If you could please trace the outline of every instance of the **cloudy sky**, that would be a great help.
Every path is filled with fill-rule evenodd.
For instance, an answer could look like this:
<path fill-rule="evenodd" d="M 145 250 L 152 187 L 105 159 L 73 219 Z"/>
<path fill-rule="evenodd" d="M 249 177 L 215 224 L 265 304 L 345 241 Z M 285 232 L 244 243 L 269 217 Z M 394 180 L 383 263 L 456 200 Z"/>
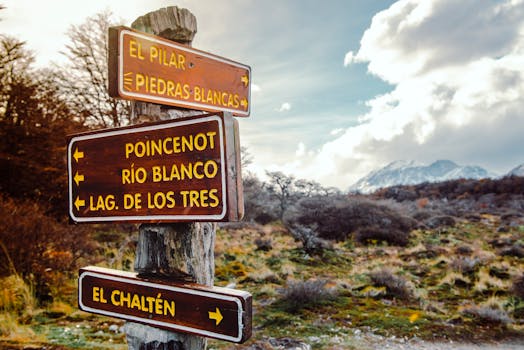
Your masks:
<path fill-rule="evenodd" d="M 192 46 L 252 66 L 252 116 L 240 120 L 242 145 L 247 146 L 254 159 L 251 170 L 261 174 L 266 170 L 280 170 L 299 178 L 313 179 L 325 185 L 345 189 L 370 171 L 399 159 L 429 163 L 438 159 L 449 159 L 463 165 L 479 165 L 501 175 L 524 161 L 524 0 L 406 0 L 394 1 L 328 0 L 324 1 L 298 0 L 172 0 L 101 0 L 79 1 L 0 0 L 8 8 L 0 12 L 0 33 L 15 36 L 25 41 L 36 54 L 38 66 L 65 59 L 58 53 L 64 50 L 69 26 L 82 23 L 86 17 L 108 9 L 127 26 L 138 16 L 162 7 L 175 5 L 189 9 L 197 17 L 198 32 Z"/>

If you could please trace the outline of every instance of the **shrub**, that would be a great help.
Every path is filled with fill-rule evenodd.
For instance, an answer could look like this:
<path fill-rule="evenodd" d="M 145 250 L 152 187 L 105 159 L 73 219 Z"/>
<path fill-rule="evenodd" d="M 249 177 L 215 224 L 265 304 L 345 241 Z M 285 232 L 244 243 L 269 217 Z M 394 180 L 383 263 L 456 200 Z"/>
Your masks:
<path fill-rule="evenodd" d="M 501 250 L 500 255 L 503 256 L 508 256 L 520 258 L 524 258 L 524 247 L 519 244 L 515 244 L 510 247 L 505 248 Z"/>
<path fill-rule="evenodd" d="M 477 319 L 479 323 L 490 324 L 495 324 L 506 325 L 512 322 L 511 318 L 508 315 L 505 311 L 501 309 L 488 306 L 472 306 L 462 310 L 462 314 L 466 315 L 473 318 Z"/>
<path fill-rule="evenodd" d="M 332 249 L 332 245 L 328 242 L 318 237 L 314 230 L 310 228 L 301 226 L 289 227 L 292 234 L 295 239 L 301 242 L 302 248 L 307 254 L 312 255 L 322 255 L 325 249 Z"/>
<path fill-rule="evenodd" d="M 361 228 L 357 231 L 354 237 L 357 242 L 364 245 L 373 244 L 381 242 L 385 242 L 390 245 L 401 246 L 406 246 L 409 242 L 409 232 L 403 231 L 396 229 L 389 229 L 375 226 Z"/>
<path fill-rule="evenodd" d="M 288 211 L 284 219 L 285 222 L 288 227 L 295 227 L 300 226 L 307 227 L 316 232 L 319 238 L 341 241 L 346 240 L 352 233 L 362 229 L 380 227 L 381 229 L 393 232 L 402 232 L 409 233 L 416 225 L 415 220 L 406 217 L 402 215 L 397 211 L 385 205 L 358 197 L 337 196 L 313 197 L 304 198 L 297 202 L 293 209 Z M 386 236 L 385 231 L 382 235 Z"/>
<path fill-rule="evenodd" d="M 327 282 L 326 280 L 310 280 L 308 281 L 292 281 L 288 282 L 287 286 L 283 289 L 281 301 L 285 304 L 286 309 L 289 311 L 297 311 L 305 307 L 312 306 L 332 299 L 337 295 L 333 289 L 326 288 Z"/>
<path fill-rule="evenodd" d="M 5 264 L 0 264 L 0 276 L 18 275 L 34 287 L 35 294 L 40 301 L 49 301 L 52 296 L 51 291 L 64 284 L 65 279 L 69 278 L 68 273 L 75 273 L 81 258 L 90 256 L 96 247 L 92 241 L 86 237 L 86 227 L 62 224 L 44 214 L 44 210 L 37 204 L 31 201 L 22 201 L 0 196 L 0 253 L 1 260 L 9 262 Z"/>
<path fill-rule="evenodd" d="M 514 280 L 512 287 L 512 291 L 514 295 L 523 300 L 524 300 L 524 274 L 522 274 Z"/>
<path fill-rule="evenodd" d="M 385 287 L 389 296 L 397 298 L 404 300 L 408 300 L 412 298 L 413 293 L 407 281 L 403 278 L 392 273 L 391 270 L 384 268 L 378 270 L 372 271 L 369 276 L 374 286 L 379 287 Z"/>
<path fill-rule="evenodd" d="M 273 249 L 271 239 L 264 239 L 260 237 L 256 239 L 255 239 L 254 243 L 256 246 L 256 250 L 259 251 L 269 251 Z"/>
<path fill-rule="evenodd" d="M 451 227 L 455 226 L 456 222 L 456 221 L 453 217 L 445 215 L 441 215 L 443 216 L 438 216 L 432 217 L 428 219 L 424 222 L 426 226 L 432 229 L 438 228 L 441 227 Z"/>
<path fill-rule="evenodd" d="M 454 258 L 450 265 L 452 269 L 464 274 L 470 274 L 476 271 L 480 263 L 480 260 L 476 258 L 462 257 L 458 258 Z"/>
<path fill-rule="evenodd" d="M 243 178 L 243 187 L 245 216 L 244 217 L 244 221 L 253 221 L 263 225 L 279 219 L 276 208 L 277 203 L 271 199 L 266 185 L 262 182 L 254 175 L 248 173 Z"/>

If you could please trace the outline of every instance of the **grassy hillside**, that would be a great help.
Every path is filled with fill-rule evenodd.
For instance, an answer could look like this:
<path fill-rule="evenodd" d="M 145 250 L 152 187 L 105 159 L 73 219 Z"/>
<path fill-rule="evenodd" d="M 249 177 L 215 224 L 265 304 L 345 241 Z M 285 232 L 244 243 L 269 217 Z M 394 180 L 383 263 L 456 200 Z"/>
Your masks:
<path fill-rule="evenodd" d="M 362 348 L 357 341 L 362 333 L 400 339 L 453 340 L 480 341 L 524 337 L 524 198 L 522 178 L 506 178 L 501 180 L 471 181 L 460 180 L 443 183 L 396 187 L 382 190 L 370 196 L 348 195 L 323 190 L 303 191 L 285 189 L 265 191 L 269 187 L 255 179 L 246 188 L 246 205 L 250 214 L 247 222 L 224 224 L 218 229 L 215 249 L 216 285 L 245 290 L 252 294 L 254 303 L 253 338 L 242 346 L 210 340 L 210 348 L 278 348 L 278 339 L 305 341 L 316 349 Z M 47 216 L 32 202 L 12 200 L 6 197 L 0 203 L 0 216 L 7 218 L 0 223 L 0 348 L 44 347 L 54 349 L 126 349 L 121 321 L 80 312 L 77 307 L 77 267 L 93 264 L 123 270 L 132 270 L 138 228 L 134 225 L 68 225 Z"/>
<path fill-rule="evenodd" d="M 523 247 L 524 225 L 513 227 L 503 233 L 498 232 L 500 217 L 485 214 L 478 222 L 461 220 L 452 227 L 413 230 L 407 247 L 392 247 L 385 244 L 355 245 L 351 239 L 333 244 L 316 255 L 306 255 L 301 243 L 294 240 L 286 228 L 280 224 L 257 225 L 253 224 L 227 225 L 217 231 L 216 256 L 216 284 L 250 291 L 254 299 L 254 337 L 245 346 L 272 338 L 284 337 L 303 340 L 319 349 L 337 345 L 351 348 L 358 331 L 390 336 L 429 339 L 451 339 L 482 340 L 524 336 L 524 302 L 516 296 L 516 282 L 524 269 L 524 261 L 517 248 L 512 251 L 508 247 Z M 4 308 L 0 330 L 2 344 L 44 344 L 68 348 L 125 348 L 125 337 L 120 331 L 121 321 L 103 318 L 77 311 L 75 305 L 75 281 L 69 281 L 63 288 L 63 298 L 41 309 L 32 304 L 30 292 L 21 281 L 12 280 L 10 288 L 4 290 L 1 301 Z M 126 249 L 116 250 L 107 233 L 102 236 L 110 256 L 121 256 L 112 264 L 126 267 L 132 259 L 132 244 Z M 232 344 L 210 340 L 211 348 L 233 348 Z M 116 241 L 124 237 L 115 233 L 112 239 Z"/>

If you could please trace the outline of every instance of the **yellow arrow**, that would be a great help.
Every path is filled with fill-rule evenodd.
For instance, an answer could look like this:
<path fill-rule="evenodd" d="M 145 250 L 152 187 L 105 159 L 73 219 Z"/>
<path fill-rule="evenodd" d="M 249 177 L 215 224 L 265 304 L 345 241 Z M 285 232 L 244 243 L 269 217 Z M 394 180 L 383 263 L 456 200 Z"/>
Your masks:
<path fill-rule="evenodd" d="M 85 206 L 85 200 L 81 200 L 77 195 L 76 201 L 75 199 L 74 205 L 76 206 L 78 212 L 79 210 L 80 212 L 80 208 L 84 206 Z"/>
<path fill-rule="evenodd" d="M 76 183 L 78 187 L 80 183 L 81 182 L 85 180 L 84 175 L 79 174 L 78 171 L 77 171 L 74 177 L 74 180 Z"/>
<path fill-rule="evenodd" d="M 209 311 L 209 319 L 217 321 L 216 322 L 216 326 L 218 326 L 222 320 L 223 318 L 223 317 L 218 307 L 216 307 L 216 311 L 215 312 Z"/>
<path fill-rule="evenodd" d="M 80 152 L 77 147 L 74 152 L 73 156 L 78 164 L 78 159 L 84 158 L 84 152 Z"/>
<path fill-rule="evenodd" d="M 245 75 L 241 77 L 241 81 L 247 88 L 247 86 L 249 83 L 249 79 L 248 75 Z"/>
<path fill-rule="evenodd" d="M 247 99 L 243 98 L 241 101 L 240 105 L 241 103 L 241 107 L 242 105 L 246 110 L 248 106 L 248 102 Z"/>

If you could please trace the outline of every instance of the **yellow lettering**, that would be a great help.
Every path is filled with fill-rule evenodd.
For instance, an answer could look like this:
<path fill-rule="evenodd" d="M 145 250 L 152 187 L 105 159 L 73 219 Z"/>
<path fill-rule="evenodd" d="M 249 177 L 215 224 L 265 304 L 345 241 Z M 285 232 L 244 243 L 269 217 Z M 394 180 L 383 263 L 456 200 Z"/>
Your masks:
<path fill-rule="evenodd" d="M 169 80 L 167 82 L 167 95 L 170 96 L 175 97 L 175 95 L 173 91 L 175 89 L 175 85 L 173 81 Z"/>
<path fill-rule="evenodd" d="M 93 195 L 89 196 L 89 210 L 91 211 L 106 210 L 111 210 L 115 209 L 116 205 L 115 199 L 114 195 L 109 195 L 105 196 L 101 195 L 96 196 L 96 200 Z"/>
<path fill-rule="evenodd" d="M 124 209 L 128 210 L 131 209 L 140 209 L 142 208 L 141 204 L 142 200 L 141 197 L 141 193 L 129 194 L 125 193 L 123 197 L 124 201 Z"/>
<path fill-rule="evenodd" d="M 130 57 L 137 58 L 141 60 L 145 59 L 144 58 L 141 51 L 141 43 L 137 42 L 133 39 L 130 39 L 129 46 L 129 53 Z"/>
<path fill-rule="evenodd" d="M 182 147 L 184 151 L 189 150 L 189 151 L 193 151 L 193 135 L 189 135 L 189 137 L 183 137 L 182 140 Z"/>
<path fill-rule="evenodd" d="M 121 292 L 120 295 L 120 305 L 123 306 L 124 306 L 124 303 L 126 303 L 125 307 L 130 308 L 130 304 L 131 298 L 130 294 L 125 292 Z"/>
<path fill-rule="evenodd" d="M 170 302 L 165 301 L 164 306 L 164 315 L 166 315 L 169 313 L 173 318 L 175 315 L 175 303 L 174 301 L 170 301 Z"/>
<path fill-rule="evenodd" d="M 209 192 L 209 196 L 214 202 L 209 203 L 210 207 L 217 207 L 219 204 L 219 198 L 215 195 L 219 192 L 218 191 L 217 189 L 211 189 Z"/>
<path fill-rule="evenodd" d="M 185 56 L 181 54 L 178 54 L 178 68 L 183 70 L 187 69 L 185 67 Z"/>
<path fill-rule="evenodd" d="M 100 301 L 100 288 L 95 286 L 94 285 L 92 292 L 93 297 L 93 301 L 98 302 Z"/>
<path fill-rule="evenodd" d="M 146 84 L 146 78 L 143 74 L 137 73 L 135 75 L 135 87 L 136 91 L 139 91 L 141 87 L 145 86 Z M 146 87 L 146 91 L 148 91 L 147 86 Z"/>
<path fill-rule="evenodd" d="M 204 173 L 207 179 L 208 178 L 213 178 L 217 175 L 218 171 L 218 164 L 213 160 L 208 160 L 205 164 L 204 169 Z"/>
<path fill-rule="evenodd" d="M 130 154 L 132 153 L 134 149 L 134 145 L 131 143 L 126 143 L 125 145 L 125 149 L 126 159 L 128 159 Z"/>
<path fill-rule="evenodd" d="M 155 301 L 155 313 L 161 315 L 163 314 L 163 310 L 162 312 L 163 306 L 163 301 L 161 298 L 161 293 L 159 293 Z"/>
<path fill-rule="evenodd" d="M 216 143 L 215 139 L 217 135 L 217 131 L 209 131 L 207 132 L 201 132 L 194 134 L 180 136 L 166 137 L 162 139 L 146 140 L 133 143 L 126 143 L 124 149 L 126 160 L 134 157 L 138 158 L 151 157 L 159 155 L 188 152 L 196 150 L 199 151 L 204 151 L 207 149 L 214 149 Z M 143 171 L 138 169 L 127 169 L 130 171 L 122 171 L 123 183 L 132 183 L 137 182 L 135 173 Z M 144 173 L 139 175 L 143 177 Z M 132 168 L 135 167 L 133 163 Z"/>
<path fill-rule="evenodd" d="M 206 149 L 207 145 L 207 140 L 204 133 L 199 133 L 195 136 L 194 140 L 194 144 L 196 149 L 200 151 Z"/>
<path fill-rule="evenodd" d="M 120 291 L 118 290 L 113 290 L 111 294 L 110 300 L 111 298 L 111 303 L 116 306 L 120 306 L 120 300 L 116 298 L 117 294 L 118 296 L 120 295 Z"/>
<path fill-rule="evenodd" d="M 138 295 L 136 294 L 134 294 L 132 298 L 131 304 L 130 308 L 134 308 L 141 309 L 140 299 Z"/>
<path fill-rule="evenodd" d="M 194 100 L 198 102 L 200 102 L 202 99 L 200 88 L 197 86 L 195 86 L 194 89 Z"/>
<path fill-rule="evenodd" d="M 162 144 L 163 148 L 162 149 L 165 154 L 171 154 L 173 153 L 172 149 L 170 149 L 167 145 L 168 142 L 174 143 L 173 142 L 172 138 L 168 137 L 164 139 Z"/>
<path fill-rule="evenodd" d="M 210 149 L 214 149 L 214 137 L 216 136 L 216 132 L 212 131 L 211 132 L 207 132 L 206 135 L 207 135 L 209 139 Z"/>
<path fill-rule="evenodd" d="M 183 99 L 187 99 L 186 100 L 190 98 L 191 94 L 190 88 L 188 84 L 184 84 L 183 89 L 184 92 Z"/>
<path fill-rule="evenodd" d="M 105 304 L 106 302 L 107 304 L 107 299 L 104 298 L 104 289 L 102 288 L 100 288 L 100 302 Z"/>
<path fill-rule="evenodd" d="M 203 163 L 200 161 L 199 161 L 195 163 L 193 167 L 193 174 L 195 178 L 200 179 L 204 178 L 204 175 L 200 174 L 197 169 L 201 167 L 203 167 Z"/>
<path fill-rule="evenodd" d="M 173 165 L 171 169 L 170 180 L 171 182 L 173 179 L 180 180 L 180 175 L 177 167 L 175 166 L 177 165 Z"/>
<path fill-rule="evenodd" d="M 194 206 L 199 207 L 199 203 L 198 201 L 199 195 L 198 191 L 192 191 L 194 190 L 190 191 L 190 206 L 192 207 Z"/>
<path fill-rule="evenodd" d="M 146 297 L 146 300 L 148 304 L 147 310 L 148 312 L 152 312 L 153 308 L 153 304 L 155 299 L 154 297 Z"/>
<path fill-rule="evenodd" d="M 151 46 L 150 49 L 150 62 L 153 62 L 154 60 L 154 59 L 158 58 L 158 48 L 154 46 Z"/>
<path fill-rule="evenodd" d="M 170 56 L 169 66 L 175 66 L 173 67 L 178 68 L 178 64 L 177 57 L 176 53 L 174 53 L 172 52 Z"/>

